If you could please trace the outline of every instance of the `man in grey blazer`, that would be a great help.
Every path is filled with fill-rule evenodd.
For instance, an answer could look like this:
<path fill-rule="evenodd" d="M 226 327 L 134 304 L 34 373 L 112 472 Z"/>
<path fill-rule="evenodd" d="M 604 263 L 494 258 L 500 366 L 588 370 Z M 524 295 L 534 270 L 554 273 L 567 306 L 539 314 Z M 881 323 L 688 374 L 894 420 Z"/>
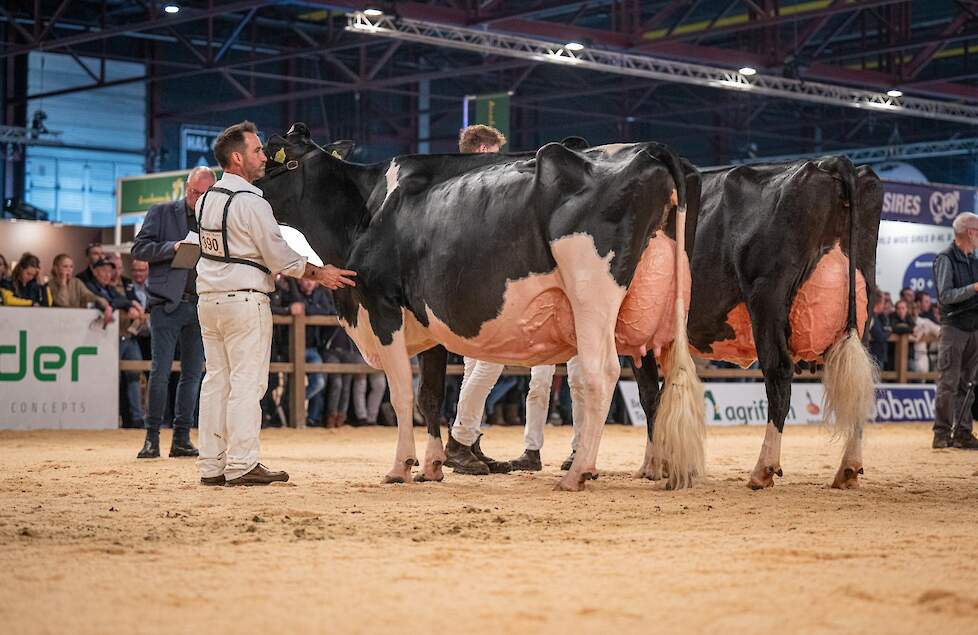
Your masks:
<path fill-rule="evenodd" d="M 195 210 L 196 201 L 216 182 L 213 170 L 200 166 L 190 172 L 186 181 L 185 198 L 151 207 L 138 234 L 135 238 L 131 252 L 134 258 L 147 261 L 150 265 L 148 282 L 152 360 L 149 382 L 148 406 L 145 418 L 146 438 L 137 458 L 156 458 L 160 456 L 159 431 L 166 406 L 169 376 L 178 341 L 180 348 L 181 371 L 177 389 L 173 423 L 174 431 L 169 457 L 196 457 L 198 452 L 191 442 L 189 433 L 196 410 L 204 364 L 204 353 L 197 313 L 196 274 L 195 269 L 175 269 L 171 267 L 178 243 L 184 239 L 190 230 L 198 231 Z"/>

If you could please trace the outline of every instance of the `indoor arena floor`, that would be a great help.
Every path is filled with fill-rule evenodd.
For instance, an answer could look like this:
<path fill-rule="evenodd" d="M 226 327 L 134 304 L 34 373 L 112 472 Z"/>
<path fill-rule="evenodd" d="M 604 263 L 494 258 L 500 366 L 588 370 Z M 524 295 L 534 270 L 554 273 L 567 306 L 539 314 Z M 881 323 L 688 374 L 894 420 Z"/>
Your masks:
<path fill-rule="evenodd" d="M 569 440 L 569 428 L 548 428 L 544 472 L 478 477 L 448 475 L 442 484 L 380 485 L 393 460 L 395 436 L 393 429 L 265 430 L 262 435 L 264 464 L 291 472 L 290 483 L 263 488 L 199 487 L 192 460 L 135 461 L 141 431 L 0 432 L 0 631 L 7 633 L 269 632 L 274 633 L 649 633 L 921 633 L 978 631 L 978 452 L 930 449 L 930 431 L 924 425 L 874 426 L 867 433 L 863 488 L 853 492 L 828 489 L 841 451 L 819 427 L 788 427 L 783 444 L 783 476 L 770 491 L 752 492 L 745 485 L 765 432 L 760 426 L 709 430 L 707 476 L 693 489 L 673 493 L 629 476 L 643 455 L 644 431 L 617 425 L 606 428 L 599 461 L 600 478 L 581 494 L 552 492 Z M 488 430 L 482 447 L 493 456 L 511 458 L 523 449 L 519 428 Z M 419 453 L 424 451 L 424 430 L 416 429 Z"/>

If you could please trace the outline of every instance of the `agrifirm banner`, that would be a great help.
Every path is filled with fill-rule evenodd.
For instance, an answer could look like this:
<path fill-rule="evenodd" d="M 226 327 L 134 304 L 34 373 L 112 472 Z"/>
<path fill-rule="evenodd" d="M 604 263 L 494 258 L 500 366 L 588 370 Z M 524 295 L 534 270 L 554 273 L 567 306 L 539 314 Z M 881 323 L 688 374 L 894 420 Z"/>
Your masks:
<path fill-rule="evenodd" d="M 882 215 L 883 220 L 901 221 L 950 227 L 955 217 L 961 212 L 975 212 L 976 190 L 970 187 L 935 184 L 920 184 L 883 181 L 884 193 Z"/>
<path fill-rule="evenodd" d="M 762 382 L 708 382 L 703 384 L 705 389 L 705 418 L 708 425 L 726 426 L 750 424 L 765 425 L 768 420 L 768 405 L 765 387 Z M 929 384 L 882 384 L 877 386 L 876 399 L 873 418 L 877 422 L 903 422 L 932 421 L 934 416 L 935 388 Z M 819 383 L 792 383 L 791 402 L 786 423 L 793 424 L 823 423 L 824 418 L 823 402 L 824 392 L 823 385 Z M 619 389 L 626 403 L 632 425 L 645 427 L 646 421 L 639 398 L 636 381 L 619 381 Z"/>
<path fill-rule="evenodd" d="M 936 301 L 936 291 L 934 286 L 933 263 L 937 253 L 944 250 L 953 241 L 953 230 L 949 227 L 882 221 L 880 225 L 877 249 L 877 284 L 881 290 L 891 293 L 895 302 L 901 289 L 909 287 L 915 291 L 927 291 Z"/>
<path fill-rule="evenodd" d="M 96 311 L 77 309 L 0 307 L 0 429 L 114 428 L 118 426 L 118 320 L 103 329 Z"/>

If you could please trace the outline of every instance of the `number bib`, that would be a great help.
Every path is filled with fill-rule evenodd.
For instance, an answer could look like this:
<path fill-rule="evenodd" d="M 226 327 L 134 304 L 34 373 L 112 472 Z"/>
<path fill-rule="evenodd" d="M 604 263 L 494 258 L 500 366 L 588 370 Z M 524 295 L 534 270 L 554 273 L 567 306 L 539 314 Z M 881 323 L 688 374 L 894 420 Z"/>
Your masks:
<path fill-rule="evenodd" d="M 200 239 L 200 244 L 202 252 L 208 255 L 221 258 L 227 257 L 224 247 L 223 237 L 220 231 L 216 231 L 201 229 L 199 233 Z"/>

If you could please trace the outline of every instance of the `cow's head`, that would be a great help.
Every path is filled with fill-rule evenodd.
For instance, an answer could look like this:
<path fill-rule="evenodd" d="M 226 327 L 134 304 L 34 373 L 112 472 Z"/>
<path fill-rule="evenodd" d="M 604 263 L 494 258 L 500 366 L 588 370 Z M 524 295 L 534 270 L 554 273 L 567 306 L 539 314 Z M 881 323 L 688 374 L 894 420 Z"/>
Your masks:
<path fill-rule="evenodd" d="M 355 146 L 352 141 L 337 141 L 321 147 L 312 140 L 307 126 L 302 123 L 295 123 L 284 136 L 273 135 L 263 149 L 267 158 L 264 177 L 255 183 L 263 192 L 270 204 L 279 223 L 296 227 L 300 225 L 298 216 L 304 212 L 302 203 L 311 167 L 317 167 L 317 177 L 330 170 L 331 159 L 344 160 Z"/>

